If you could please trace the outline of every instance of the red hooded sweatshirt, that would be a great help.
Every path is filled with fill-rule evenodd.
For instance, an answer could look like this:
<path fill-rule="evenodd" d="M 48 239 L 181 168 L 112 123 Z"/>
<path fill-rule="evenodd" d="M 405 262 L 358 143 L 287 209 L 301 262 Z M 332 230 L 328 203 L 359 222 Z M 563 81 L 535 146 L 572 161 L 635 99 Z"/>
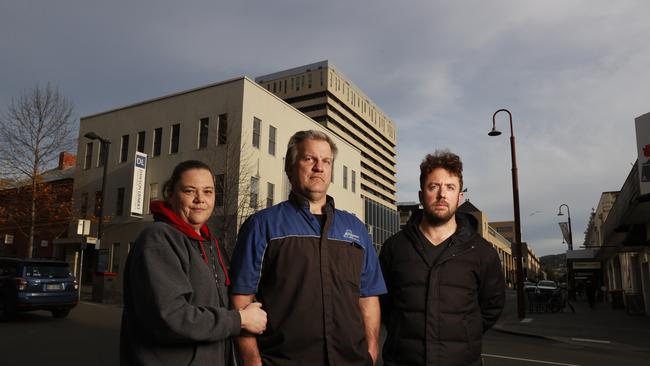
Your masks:
<path fill-rule="evenodd" d="M 154 217 L 154 221 L 160 221 L 165 222 L 174 227 L 190 238 L 198 241 L 199 243 L 203 258 L 206 265 L 210 266 L 207 254 L 206 254 L 203 242 L 206 241 L 213 244 L 216 249 L 219 264 L 225 276 L 225 282 L 226 286 L 230 286 L 230 281 L 228 271 L 223 260 L 217 240 L 212 238 L 207 225 L 203 224 L 200 230 L 202 235 L 198 234 L 194 228 L 188 223 L 182 220 L 177 214 L 173 212 L 170 205 L 164 201 L 152 201 L 150 204 L 150 209 Z"/>

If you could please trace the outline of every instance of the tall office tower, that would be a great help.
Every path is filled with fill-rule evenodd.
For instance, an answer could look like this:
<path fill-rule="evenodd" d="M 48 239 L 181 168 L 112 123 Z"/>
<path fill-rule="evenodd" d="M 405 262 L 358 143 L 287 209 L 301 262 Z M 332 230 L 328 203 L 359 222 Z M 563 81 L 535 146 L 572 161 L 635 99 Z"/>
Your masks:
<path fill-rule="evenodd" d="M 340 185 L 345 189 L 355 186 L 358 178 L 364 205 L 364 219 L 377 250 L 388 237 L 399 230 L 399 217 L 396 205 L 396 130 L 393 123 L 374 102 L 327 60 L 257 77 L 255 81 L 325 127 L 333 133 L 361 151 L 361 169 L 359 177 L 344 166 L 341 175 L 333 177 L 333 184 Z"/>

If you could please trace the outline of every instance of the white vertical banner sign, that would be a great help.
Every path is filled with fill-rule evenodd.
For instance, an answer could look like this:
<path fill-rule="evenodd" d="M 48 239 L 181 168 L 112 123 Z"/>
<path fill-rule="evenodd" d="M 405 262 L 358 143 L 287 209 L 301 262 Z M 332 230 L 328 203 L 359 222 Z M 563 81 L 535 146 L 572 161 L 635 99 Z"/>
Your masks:
<path fill-rule="evenodd" d="M 560 222 L 557 224 L 559 224 L 563 237 L 563 238 L 566 243 L 570 243 L 570 239 L 568 238 L 570 237 L 569 233 L 568 222 Z"/>
<path fill-rule="evenodd" d="M 131 216 L 141 217 L 143 213 L 145 190 L 146 170 L 147 158 L 147 154 L 139 152 L 136 152 L 134 163 L 131 202 Z"/>

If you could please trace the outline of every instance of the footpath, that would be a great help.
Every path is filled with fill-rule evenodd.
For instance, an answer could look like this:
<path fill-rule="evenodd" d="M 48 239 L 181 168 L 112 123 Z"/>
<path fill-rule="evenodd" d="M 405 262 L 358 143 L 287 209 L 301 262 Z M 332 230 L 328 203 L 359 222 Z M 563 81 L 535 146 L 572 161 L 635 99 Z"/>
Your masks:
<path fill-rule="evenodd" d="M 527 311 L 524 319 L 520 321 L 517 317 L 516 304 L 516 293 L 510 289 L 506 295 L 506 305 L 500 319 L 492 329 L 499 332 L 524 336 L 544 338 L 556 341 L 590 347 L 624 350 L 650 353 L 650 316 L 628 315 L 624 309 L 613 309 L 609 303 L 597 303 L 592 310 L 585 301 L 570 302 L 576 312 L 567 307 L 563 312 L 555 313 L 531 313 Z"/>

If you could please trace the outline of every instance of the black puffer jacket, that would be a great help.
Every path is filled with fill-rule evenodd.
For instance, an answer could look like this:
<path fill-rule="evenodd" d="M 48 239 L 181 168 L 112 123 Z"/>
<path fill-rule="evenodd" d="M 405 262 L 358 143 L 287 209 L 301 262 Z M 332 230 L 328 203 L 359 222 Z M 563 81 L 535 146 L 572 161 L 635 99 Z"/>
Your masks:
<path fill-rule="evenodd" d="M 406 228 L 384 242 L 380 255 L 380 261 L 388 291 L 382 298 L 382 317 L 387 326 L 388 334 L 383 350 L 384 365 L 472 366 L 480 364 L 482 334 L 496 322 L 503 308 L 505 297 L 505 285 L 498 254 L 489 243 L 478 235 L 469 222 L 475 219 L 468 215 L 456 213 L 458 227 L 448 246 L 435 263 L 429 263 L 417 236 L 418 225 L 422 212 L 415 213 Z"/>

